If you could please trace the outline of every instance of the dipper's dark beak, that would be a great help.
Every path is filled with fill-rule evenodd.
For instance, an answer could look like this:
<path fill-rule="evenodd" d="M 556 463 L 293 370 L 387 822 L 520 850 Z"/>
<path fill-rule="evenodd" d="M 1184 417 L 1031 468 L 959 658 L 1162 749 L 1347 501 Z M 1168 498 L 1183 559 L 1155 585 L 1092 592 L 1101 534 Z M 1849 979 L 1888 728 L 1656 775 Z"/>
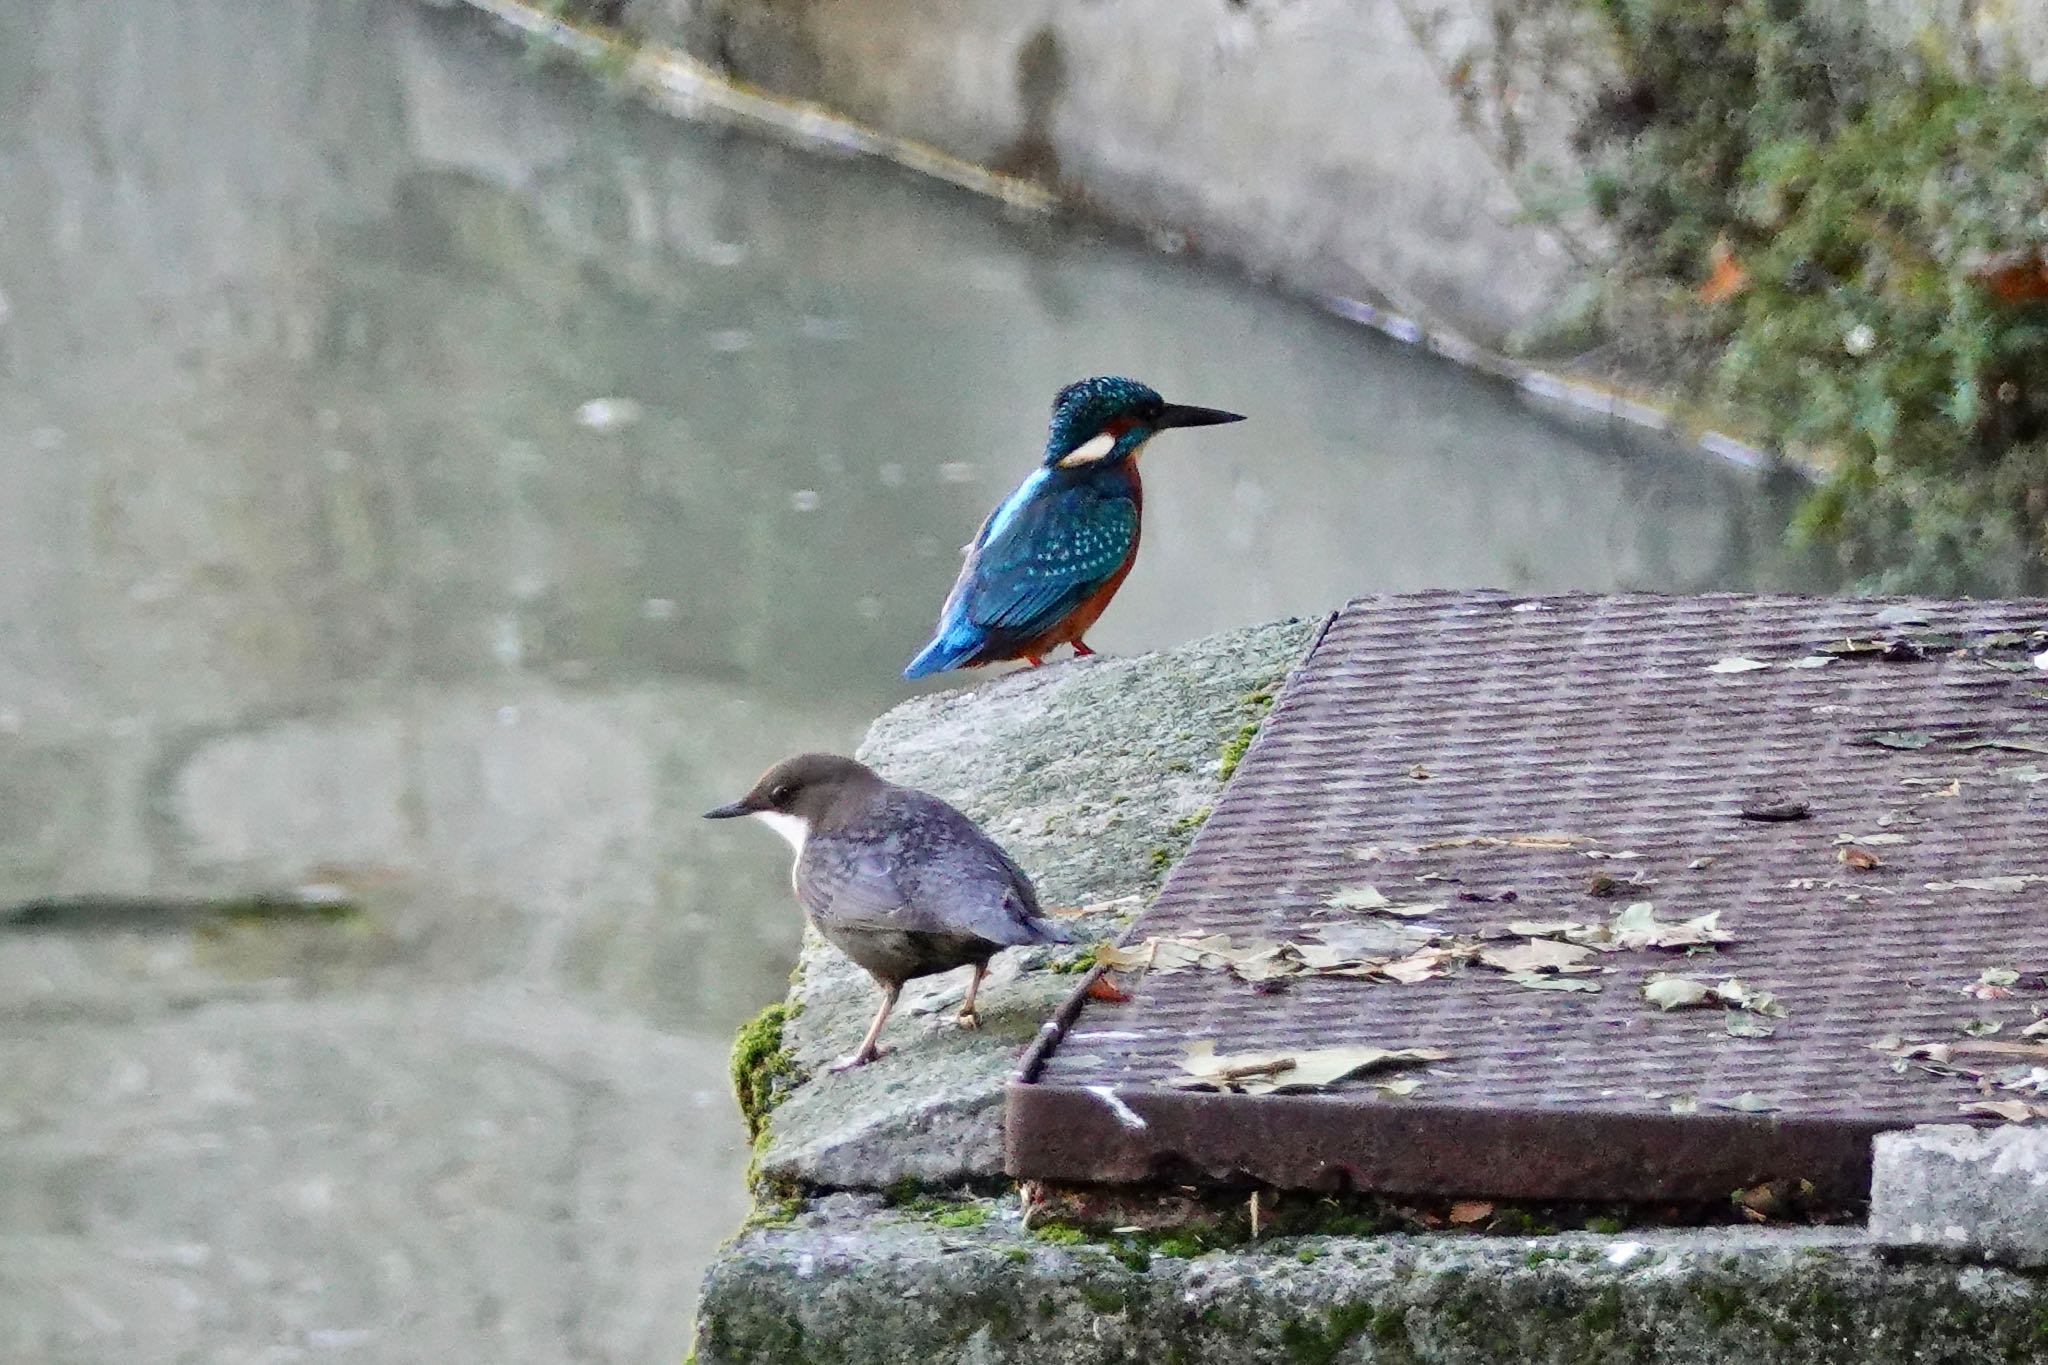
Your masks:
<path fill-rule="evenodd" d="M 754 814 L 756 809 L 746 798 L 714 808 L 705 812 L 702 818 L 709 819 L 730 819 Z"/>
<path fill-rule="evenodd" d="M 1204 426 L 1231 423 L 1245 420 L 1242 415 L 1222 410 L 1196 406 L 1169 403 L 1165 405 L 1151 424 L 1156 429 Z"/>

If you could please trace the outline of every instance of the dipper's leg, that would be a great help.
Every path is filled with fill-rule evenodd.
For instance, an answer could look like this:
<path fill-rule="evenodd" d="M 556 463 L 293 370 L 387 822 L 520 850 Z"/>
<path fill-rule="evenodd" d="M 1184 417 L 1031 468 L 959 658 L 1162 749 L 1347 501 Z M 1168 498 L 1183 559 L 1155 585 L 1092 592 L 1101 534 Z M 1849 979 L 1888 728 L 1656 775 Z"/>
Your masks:
<path fill-rule="evenodd" d="M 883 993 L 882 1003 L 859 1049 L 852 1055 L 834 1064 L 829 1070 L 837 1072 L 865 1065 L 884 1054 L 877 1044 L 885 1022 L 897 1000 L 901 987 L 900 983 L 880 982 Z"/>
<path fill-rule="evenodd" d="M 954 1021 L 960 1027 L 971 1029 L 980 1027 L 975 1004 L 978 990 L 987 972 L 987 963 L 974 963 L 972 979 Z"/>

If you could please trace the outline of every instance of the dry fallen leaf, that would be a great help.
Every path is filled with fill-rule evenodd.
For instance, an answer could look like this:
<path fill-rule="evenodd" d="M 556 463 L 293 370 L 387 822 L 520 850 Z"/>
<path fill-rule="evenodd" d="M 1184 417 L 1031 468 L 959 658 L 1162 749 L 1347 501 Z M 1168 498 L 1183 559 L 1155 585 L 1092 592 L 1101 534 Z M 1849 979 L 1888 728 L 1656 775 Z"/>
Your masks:
<path fill-rule="evenodd" d="M 1684 949 L 1712 946 L 1733 941 L 1733 935 L 1718 928 L 1719 911 L 1682 921 L 1664 921 L 1656 918 L 1652 901 L 1632 902 L 1606 924 L 1591 925 L 1573 921 L 1519 921 L 1508 924 L 1509 931 L 1534 938 L 1558 938 L 1602 952 L 1630 951 L 1647 948 Z"/>
<path fill-rule="evenodd" d="M 1712 306 L 1729 301 L 1744 291 L 1749 283 L 1746 271 L 1734 254 L 1725 238 L 1716 238 L 1710 249 L 1708 278 L 1698 289 L 1697 296 L 1702 303 Z M 1999 284 L 1992 284 L 1993 291 L 1998 292 Z"/>
<path fill-rule="evenodd" d="M 1769 663 L 1738 656 L 1720 659 L 1707 670 L 1712 673 L 1725 674 L 1739 673 L 1769 668 Z"/>
<path fill-rule="evenodd" d="M 1712 983 L 1675 975 L 1658 975 L 1647 979 L 1642 988 L 1644 998 L 1665 1011 L 1703 1006 L 1716 1006 L 1779 1018 L 1786 1016 L 1786 1011 L 1770 993 L 1749 986 L 1738 979 L 1730 978 Z"/>
<path fill-rule="evenodd" d="M 1376 887 L 1367 884 L 1358 886 L 1342 888 L 1325 899 L 1323 903 L 1333 908 L 1367 911 L 1383 907 L 1391 903 Z"/>
<path fill-rule="evenodd" d="M 1564 937 L 1575 931 L 1587 930 L 1591 927 L 1574 920 L 1554 920 L 1546 921 L 1522 920 L 1509 922 L 1506 927 L 1510 934 L 1533 938 Z"/>
<path fill-rule="evenodd" d="M 1494 1215 L 1496 1207 L 1493 1203 L 1482 1201 L 1460 1201 L 1452 1205 L 1448 1212 L 1448 1221 L 1455 1226 L 1468 1226 L 1482 1222 Z"/>
<path fill-rule="evenodd" d="M 1624 908 L 1607 929 L 1617 949 L 1660 948 L 1664 949 L 1685 948 L 1730 942 L 1734 937 L 1718 928 L 1719 911 L 1678 922 L 1660 921 L 1655 917 L 1653 902 L 1635 902 Z"/>
<path fill-rule="evenodd" d="M 1424 948 L 1411 955 L 1385 963 L 1377 968 L 1377 975 L 1399 983 L 1410 984 L 1445 975 L 1461 955 L 1451 948 Z"/>
<path fill-rule="evenodd" d="M 1960 750 L 1991 749 L 2004 751 L 2048 754 L 2048 741 L 2016 737 L 1993 737 L 1962 742 L 1954 746 Z"/>
<path fill-rule="evenodd" d="M 2002 303 L 2023 304 L 2048 299 L 2048 266 L 2037 251 L 2022 248 L 1996 253 L 1971 272 L 1970 279 Z"/>
<path fill-rule="evenodd" d="M 1682 977 L 1664 976 L 1652 978 L 1643 985 L 1642 992 L 1646 1000 L 1665 1011 L 1702 1005 L 1707 1001 L 1712 991 L 1706 983 Z"/>
<path fill-rule="evenodd" d="M 1333 909 L 1382 914 L 1405 918 L 1418 918 L 1447 909 L 1448 902 L 1421 902 L 1396 904 L 1372 885 L 1361 885 L 1341 889 L 1325 899 L 1323 905 Z"/>
<path fill-rule="evenodd" d="M 1931 882 L 1924 884 L 1927 890 L 1939 892 L 1958 890 L 1972 890 L 2002 893 L 2016 893 L 2033 884 L 2048 883 L 2048 875 L 2034 874 L 2020 874 L 1965 878 L 1948 881 Z"/>
<path fill-rule="evenodd" d="M 1112 976 L 1105 974 L 1095 978 L 1088 986 L 1087 993 L 1088 998 L 1104 1003 L 1113 1004 L 1128 1003 L 1133 997 Z"/>
<path fill-rule="evenodd" d="M 1841 848 L 1838 855 L 1840 862 L 1856 870 L 1873 870 L 1882 866 L 1884 861 L 1876 854 L 1858 845 L 1849 845 Z"/>
<path fill-rule="evenodd" d="M 2035 1106 L 2019 1100 L 1995 1101 L 1980 1101 L 1963 1103 L 1960 1107 L 1964 1114 L 1993 1116 L 2010 1123 L 2024 1123 L 2036 1117 L 2048 1117 L 2048 1106 Z"/>
<path fill-rule="evenodd" d="M 1203 1040 L 1191 1045 L 1179 1065 L 1189 1075 L 1174 1082 L 1179 1087 L 1224 1089 L 1250 1094 L 1284 1093 L 1325 1089 L 1369 1071 L 1407 1067 L 1448 1059 L 1451 1054 L 1438 1048 L 1390 1049 L 1360 1046 L 1337 1047 L 1289 1051 L 1216 1054 L 1213 1042 Z"/>
<path fill-rule="evenodd" d="M 1583 964 L 1583 959 L 1593 955 L 1593 949 L 1576 944 L 1562 943 L 1540 938 L 1533 938 L 1512 946 L 1482 949 L 1477 958 L 1481 964 L 1510 974 L 1550 972 L 1575 973 L 1593 971 L 1592 967 Z"/>
<path fill-rule="evenodd" d="M 1168 974 L 1191 969 L 1219 970 L 1269 954 L 1280 944 L 1258 939 L 1239 945 L 1226 935 L 1210 935 L 1201 937 L 1149 937 L 1134 945 L 1103 945 L 1097 949 L 1096 962 L 1112 969 L 1148 970 Z"/>
<path fill-rule="evenodd" d="M 1537 850 L 1570 850 L 1579 844 L 1595 842 L 1588 837 L 1545 833 L 1536 833 L 1506 836 L 1469 835 L 1431 841 L 1409 847 L 1407 852 L 1418 853 L 1465 847 L 1507 848 Z"/>
<path fill-rule="evenodd" d="M 1892 846 L 1903 845 L 1908 841 L 1906 835 L 1898 833 L 1877 833 L 1868 835 L 1850 834 L 1840 834 L 1834 840 L 1835 845 L 1859 845 L 1869 847 Z"/>
<path fill-rule="evenodd" d="M 1370 959 L 1384 961 L 1429 945 L 1432 937 L 1427 929 L 1384 919 L 1363 918 L 1354 920 L 1325 920 L 1303 929 L 1304 935 L 1313 935 L 1314 941 L 1301 941 L 1290 945 L 1303 955 L 1325 949 L 1342 954 L 1352 960 Z"/>
<path fill-rule="evenodd" d="M 1515 984 L 1531 989 L 1566 992 L 1600 993 L 1603 989 L 1599 983 L 1581 977 L 1546 974 L 1534 972 L 1515 972 L 1508 974 L 1506 979 Z"/>

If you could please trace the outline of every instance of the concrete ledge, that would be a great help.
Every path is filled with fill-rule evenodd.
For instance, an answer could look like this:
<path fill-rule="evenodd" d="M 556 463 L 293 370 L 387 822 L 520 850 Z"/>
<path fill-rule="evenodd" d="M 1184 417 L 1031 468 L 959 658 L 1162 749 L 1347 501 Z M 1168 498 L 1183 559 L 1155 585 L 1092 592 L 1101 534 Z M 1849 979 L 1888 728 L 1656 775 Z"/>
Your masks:
<path fill-rule="evenodd" d="M 1302 1362 L 1658 1362 L 1662 1365 L 1793 1362 L 1889 1365 L 2039 1360 L 2048 1355 L 2048 1302 L 2042 1281 L 2017 1272 L 1938 1263 L 1899 1265 L 1855 1231 L 1702 1230 L 1633 1236 L 1293 1238 L 1186 1258 L 1062 1240 L 1020 1230 L 1013 1202 L 908 1213 L 869 1197 L 839 1196 L 816 1204 L 788 1226 L 751 1232 L 732 1245 L 708 1278 L 698 1340 L 699 1365 L 793 1365 L 830 1359 L 848 1365 L 956 1362 L 1229 1362 L 1233 1365 L 1298 1365 Z"/>
<path fill-rule="evenodd" d="M 2048 1129 L 2014 1126 L 1985 1129 L 1943 1124 L 1879 1136 L 1875 1145 L 1870 1229 L 1873 1239 L 1898 1245 L 1923 1246 L 2023 1267 L 2048 1267 Z"/>
<path fill-rule="evenodd" d="M 919 986 L 887 1034 L 897 1055 L 847 1076 L 817 1074 L 857 1039 L 871 1007 L 870 986 L 838 957 L 814 943 L 797 971 L 781 1059 L 812 1073 L 770 1117 L 758 1168 L 787 1198 L 726 1248 L 706 1281 L 698 1333 L 698 1365 L 1088 1362 L 1185 1363 L 1489 1362 L 1893 1365 L 2048 1360 L 2048 1275 L 1924 1253 L 1929 1246 L 2041 1265 L 2040 1133 L 1938 1129 L 1886 1139 L 1879 1152 L 1879 1230 L 1747 1228 L 1527 1237 L 1456 1234 L 1284 1237 L 1198 1254 L 1205 1234 L 1183 1229 L 1105 1237 L 1056 1224 L 1025 1230 L 1015 1194 L 947 1202 L 903 1186 L 999 1188 L 1002 1086 L 1021 1048 L 1077 978 L 1046 969 L 1047 953 L 1003 958 L 980 1034 L 958 1034 L 917 1009 L 948 1006 L 962 985 L 946 977 Z M 878 721 L 861 753 L 893 777 L 942 793 L 981 820 L 1030 868 L 1053 906 L 1127 898 L 1127 914 L 1185 846 L 1223 782 L 1223 752 L 1239 750 L 1264 717 L 1264 698 L 1300 655 L 1314 626 L 1286 622 L 1218 637 L 1161 655 L 1059 666 L 914 700 Z M 1357 1229 L 1336 1206 L 1309 1226 Z M 1121 913 L 1109 908 L 1085 924 L 1111 933 Z M 1960 1242 L 1945 1233 L 1951 1223 L 1974 1227 Z"/>
<path fill-rule="evenodd" d="M 942 795 L 982 822 L 1031 872 L 1047 907 L 1113 903 L 1075 925 L 1087 937 L 1114 937 L 1186 845 L 1222 784 L 1222 750 L 1258 724 L 1271 691 L 1306 647 L 1312 624 L 1285 622 L 1236 631 L 1155 655 L 1082 661 L 1004 676 L 908 702 L 877 721 L 859 753 L 888 776 Z M 884 1034 L 892 1055 L 856 1071 L 830 1076 L 825 1068 L 856 1045 L 875 1007 L 874 987 L 865 974 L 813 937 L 794 976 L 782 1052 L 807 1079 L 769 1117 L 756 1172 L 772 1184 L 820 1189 L 886 1189 L 907 1181 L 929 1186 L 996 1180 L 1002 1176 L 1001 1093 L 1017 1057 L 1078 979 L 1045 966 L 1076 963 L 1079 949 L 1016 951 L 998 958 L 982 997 L 982 1029 L 958 1032 L 941 1016 L 964 993 L 966 970 L 913 984 Z"/>

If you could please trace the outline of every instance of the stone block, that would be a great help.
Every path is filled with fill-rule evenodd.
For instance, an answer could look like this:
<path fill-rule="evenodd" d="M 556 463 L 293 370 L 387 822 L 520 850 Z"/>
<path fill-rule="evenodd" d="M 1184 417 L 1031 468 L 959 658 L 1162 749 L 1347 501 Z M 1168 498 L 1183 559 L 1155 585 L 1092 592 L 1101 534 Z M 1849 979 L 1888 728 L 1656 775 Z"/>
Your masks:
<path fill-rule="evenodd" d="M 1878 1136 L 1875 1146 L 1870 1229 L 1873 1240 L 1894 1244 L 1935 1247 L 1959 1254 L 2027 1268 L 2048 1267 L 2048 1127 L 2010 1125 L 1992 1128 L 1937 1124 Z"/>

